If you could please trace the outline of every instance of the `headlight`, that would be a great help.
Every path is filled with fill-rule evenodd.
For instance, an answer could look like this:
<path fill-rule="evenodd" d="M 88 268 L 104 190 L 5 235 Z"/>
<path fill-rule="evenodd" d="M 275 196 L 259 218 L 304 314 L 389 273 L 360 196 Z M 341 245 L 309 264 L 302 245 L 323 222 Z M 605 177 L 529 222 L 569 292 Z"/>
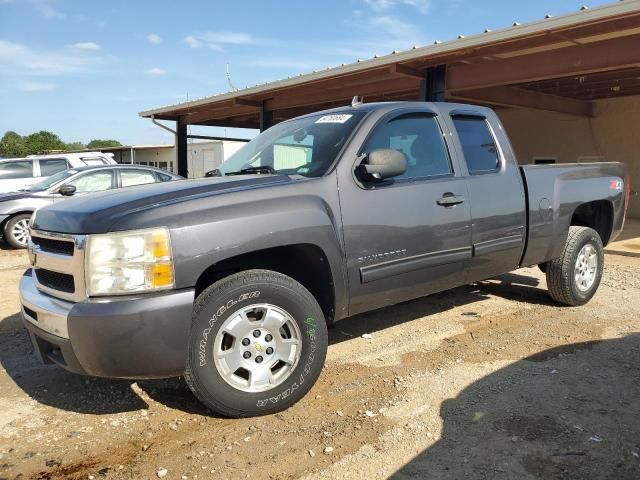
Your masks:
<path fill-rule="evenodd" d="M 165 228 L 150 229 L 102 234 L 88 235 L 86 251 L 86 287 L 89 296 L 110 295 L 169 289 L 174 287 L 173 265 L 169 231 Z"/>

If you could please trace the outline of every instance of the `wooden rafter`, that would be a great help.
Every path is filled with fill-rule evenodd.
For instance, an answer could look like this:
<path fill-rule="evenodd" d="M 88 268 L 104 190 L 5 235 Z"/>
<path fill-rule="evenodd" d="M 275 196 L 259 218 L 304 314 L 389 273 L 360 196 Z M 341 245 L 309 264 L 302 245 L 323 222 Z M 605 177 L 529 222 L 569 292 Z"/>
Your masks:
<path fill-rule="evenodd" d="M 490 105 L 497 106 L 521 107 L 555 112 L 579 116 L 593 117 L 593 106 L 591 102 L 584 101 L 552 95 L 539 93 L 514 87 L 493 87 L 485 89 L 471 90 L 457 92 L 448 92 L 447 96 L 451 99 L 459 101 L 468 101 Z"/>

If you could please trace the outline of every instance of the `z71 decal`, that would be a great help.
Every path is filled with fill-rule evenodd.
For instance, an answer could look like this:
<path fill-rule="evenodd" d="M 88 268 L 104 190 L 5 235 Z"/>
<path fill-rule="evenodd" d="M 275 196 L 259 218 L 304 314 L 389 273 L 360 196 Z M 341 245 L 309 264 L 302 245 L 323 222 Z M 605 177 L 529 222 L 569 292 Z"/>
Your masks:
<path fill-rule="evenodd" d="M 623 181 L 619 180 L 610 180 L 609 189 L 611 190 L 622 191 L 624 187 L 624 185 Z"/>

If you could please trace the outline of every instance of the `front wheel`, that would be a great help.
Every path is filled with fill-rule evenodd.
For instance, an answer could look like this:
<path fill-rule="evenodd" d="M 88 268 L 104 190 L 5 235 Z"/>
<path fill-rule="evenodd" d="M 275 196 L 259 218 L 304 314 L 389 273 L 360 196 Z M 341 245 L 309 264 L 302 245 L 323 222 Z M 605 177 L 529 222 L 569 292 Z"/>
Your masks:
<path fill-rule="evenodd" d="M 6 222 L 4 232 L 5 241 L 12 247 L 20 249 L 28 248 L 27 247 L 30 236 L 29 228 L 31 215 L 27 214 L 21 214 L 13 217 Z"/>
<path fill-rule="evenodd" d="M 304 396 L 316 382 L 324 364 L 328 342 L 326 323 L 322 310 L 311 293 L 299 283 L 287 276 L 276 272 L 263 270 L 250 270 L 230 276 L 215 283 L 199 295 L 194 306 L 190 336 L 188 360 L 185 378 L 192 391 L 204 404 L 217 413 L 230 417 L 245 417 L 269 414 L 286 409 Z"/>
<path fill-rule="evenodd" d="M 597 291 L 602 277 L 604 266 L 604 248 L 599 234 L 593 229 L 586 227 L 571 226 L 562 256 L 547 263 L 546 276 L 549 291 L 552 298 L 559 303 L 574 306 L 582 305 L 588 302 Z"/>

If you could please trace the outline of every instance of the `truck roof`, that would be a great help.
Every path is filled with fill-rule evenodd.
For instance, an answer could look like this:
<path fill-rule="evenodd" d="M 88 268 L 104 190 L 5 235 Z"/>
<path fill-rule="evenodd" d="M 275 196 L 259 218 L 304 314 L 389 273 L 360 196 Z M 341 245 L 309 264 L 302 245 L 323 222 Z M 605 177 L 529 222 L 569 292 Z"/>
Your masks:
<path fill-rule="evenodd" d="M 490 110 L 486 107 L 461 103 L 447 102 L 402 101 L 391 101 L 387 102 L 382 102 L 362 103 L 355 105 L 347 105 L 310 113 L 297 118 L 327 114 L 345 113 L 358 111 L 361 112 L 382 111 L 380 110 L 391 111 L 401 108 L 420 108 L 429 107 L 435 110 L 439 110 L 444 107 L 448 110 L 475 110 L 479 112 Z"/>

